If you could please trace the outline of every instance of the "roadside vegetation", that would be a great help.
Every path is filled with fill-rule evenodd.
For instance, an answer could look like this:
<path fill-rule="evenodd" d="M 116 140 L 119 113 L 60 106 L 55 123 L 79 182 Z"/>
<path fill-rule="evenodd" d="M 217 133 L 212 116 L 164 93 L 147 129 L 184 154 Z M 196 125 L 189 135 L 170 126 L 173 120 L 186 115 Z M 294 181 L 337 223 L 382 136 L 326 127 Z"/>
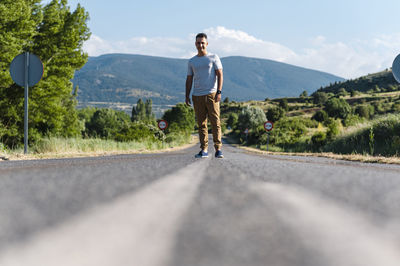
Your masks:
<path fill-rule="evenodd" d="M 16 0 L 0 2 L 0 26 L 2 30 L 0 41 L 0 67 L 5 71 L 0 71 L 0 157 L 22 153 L 24 134 L 24 89 L 14 83 L 8 70 L 11 62 L 18 54 L 28 51 L 40 57 L 43 64 L 44 72 L 41 81 L 29 89 L 29 149 L 32 154 L 59 153 L 82 153 L 118 151 L 154 150 L 178 146 L 189 142 L 194 128 L 194 111 L 183 104 L 179 104 L 164 113 L 163 117 L 170 125 L 165 131 L 158 130 L 156 118 L 152 111 L 152 103 L 150 99 L 143 102 L 140 98 L 130 114 L 108 108 L 91 108 L 77 109 L 77 96 L 80 90 L 71 83 L 75 72 L 87 62 L 88 56 L 82 49 L 82 45 L 90 36 L 90 31 L 87 25 L 89 15 L 79 3 L 72 12 L 67 0 L 53 0 L 44 5 L 38 0 L 29 1 Z"/>
<path fill-rule="evenodd" d="M 400 87 L 393 78 L 390 69 L 382 72 L 370 75 L 354 80 L 332 84 L 324 88 L 321 88 L 309 97 L 305 91 L 297 98 L 265 99 L 265 101 L 254 101 L 237 103 L 225 100 L 222 106 L 223 120 L 229 130 L 226 132 L 232 141 L 240 144 L 265 150 L 267 143 L 267 134 L 263 127 L 263 122 L 269 120 L 274 122 L 274 129 L 270 132 L 269 151 L 311 153 L 330 152 L 338 154 L 359 154 L 377 156 L 398 156 L 400 149 Z M 248 135 L 244 134 L 246 127 L 249 131 Z"/>

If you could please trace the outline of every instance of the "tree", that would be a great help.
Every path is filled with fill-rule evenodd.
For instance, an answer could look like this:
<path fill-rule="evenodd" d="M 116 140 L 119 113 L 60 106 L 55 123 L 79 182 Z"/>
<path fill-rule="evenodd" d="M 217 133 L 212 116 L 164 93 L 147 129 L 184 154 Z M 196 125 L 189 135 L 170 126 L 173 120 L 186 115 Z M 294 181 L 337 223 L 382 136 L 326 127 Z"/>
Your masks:
<path fill-rule="evenodd" d="M 83 42 L 91 36 L 87 26 L 88 14 L 79 4 L 74 12 L 71 12 L 66 0 L 53 0 L 42 8 L 39 0 L 3 0 L 0 5 L 0 64 L 1 69 L 7 69 L 13 58 L 20 53 L 28 51 L 39 56 L 43 62 L 44 70 L 42 79 L 37 85 L 30 89 L 29 124 L 31 140 L 37 136 L 49 134 L 64 136 L 72 136 L 80 133 L 79 124 L 76 111 L 76 96 L 72 94 L 73 88 L 72 81 L 75 71 L 83 66 L 87 60 L 87 56 L 82 49 Z M 23 101 L 24 96 L 23 89 L 12 82 L 8 71 L 0 71 L 0 123 L 5 127 L 5 132 L 0 137 L 9 147 L 22 142 L 23 130 Z"/>
<path fill-rule="evenodd" d="M 134 105 L 132 108 L 131 116 L 131 120 L 132 122 L 137 121 L 138 121 L 138 115 L 137 113 L 136 108 Z"/>
<path fill-rule="evenodd" d="M 328 120 L 328 118 L 329 118 L 327 113 L 324 110 L 320 110 L 316 112 L 312 117 L 312 119 L 313 119 L 319 122 L 324 122 Z"/>
<path fill-rule="evenodd" d="M 224 103 L 226 104 L 229 103 L 229 99 L 230 98 L 226 97 L 223 102 Z"/>
<path fill-rule="evenodd" d="M 276 107 L 268 109 L 266 116 L 267 116 L 267 119 L 272 121 L 275 122 L 284 117 L 285 113 L 286 113 L 284 109 L 280 107 Z"/>
<path fill-rule="evenodd" d="M 301 99 L 302 98 L 308 97 L 308 93 L 305 89 L 300 95 Z"/>
<path fill-rule="evenodd" d="M 345 119 L 350 113 L 351 115 L 352 109 L 351 107 L 344 99 L 340 98 L 333 98 L 329 100 L 328 100 L 325 105 L 325 110 L 330 117 L 339 118 Z"/>
<path fill-rule="evenodd" d="M 344 97 L 348 95 L 348 94 L 345 88 L 340 88 L 338 92 L 338 95 L 339 97 L 342 96 Z"/>
<path fill-rule="evenodd" d="M 131 122 L 132 121 L 143 121 L 146 117 L 146 108 L 145 104 L 141 98 L 137 101 L 136 107 L 133 107 L 132 112 Z"/>
<path fill-rule="evenodd" d="M 147 101 L 146 99 L 145 108 L 146 120 L 154 120 L 155 118 L 155 117 L 152 111 L 152 99 L 148 99 Z"/>
<path fill-rule="evenodd" d="M 283 108 L 286 112 L 287 111 L 289 110 L 288 101 L 286 98 L 284 98 L 280 100 L 279 103 L 279 107 Z"/>
<path fill-rule="evenodd" d="M 328 101 L 328 97 L 329 98 L 327 93 L 323 92 L 315 92 L 313 95 L 313 100 L 314 104 L 319 105 L 323 105 Z"/>
<path fill-rule="evenodd" d="M 150 99 L 146 100 L 144 103 L 142 99 L 138 99 L 136 106 L 137 107 L 133 106 L 132 110 L 131 121 L 133 122 L 137 121 L 135 122 L 141 121 L 149 123 L 150 123 L 154 121 L 155 124 L 155 116 L 153 112 L 152 111 L 152 100 Z"/>
<path fill-rule="evenodd" d="M 373 108 L 375 107 L 369 104 L 365 104 L 367 105 L 360 105 L 355 108 L 355 113 L 359 115 L 361 117 L 369 119 L 374 113 L 375 109 Z"/>

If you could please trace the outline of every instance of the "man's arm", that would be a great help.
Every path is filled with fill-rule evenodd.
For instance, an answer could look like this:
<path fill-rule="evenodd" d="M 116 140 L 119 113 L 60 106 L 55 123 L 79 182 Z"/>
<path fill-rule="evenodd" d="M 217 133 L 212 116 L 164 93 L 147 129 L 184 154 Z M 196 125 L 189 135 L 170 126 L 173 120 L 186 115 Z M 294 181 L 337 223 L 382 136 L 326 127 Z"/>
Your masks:
<path fill-rule="evenodd" d="M 191 106 L 190 95 L 191 87 L 192 89 L 193 76 L 189 75 L 188 74 L 186 81 L 186 100 L 185 98 L 186 105 Z"/>
<path fill-rule="evenodd" d="M 222 69 L 219 69 L 215 70 L 215 71 L 217 78 L 217 91 L 222 91 L 223 81 L 223 73 Z M 215 102 L 217 102 L 221 101 L 221 94 L 216 94 L 215 98 Z"/>

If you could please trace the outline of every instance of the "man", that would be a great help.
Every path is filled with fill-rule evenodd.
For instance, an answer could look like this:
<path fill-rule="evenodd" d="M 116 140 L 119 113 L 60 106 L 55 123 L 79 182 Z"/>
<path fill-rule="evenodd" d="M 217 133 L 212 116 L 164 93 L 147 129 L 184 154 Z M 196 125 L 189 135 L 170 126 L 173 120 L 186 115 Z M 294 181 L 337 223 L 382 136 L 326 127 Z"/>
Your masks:
<path fill-rule="evenodd" d="M 190 106 L 191 105 L 190 94 L 193 82 L 194 82 L 192 97 L 196 118 L 198 123 L 199 131 L 200 145 L 201 151 L 194 156 L 197 158 L 203 158 L 208 157 L 208 138 L 207 117 L 210 119 L 212 130 L 216 158 L 223 158 L 221 137 L 220 114 L 220 109 L 221 93 L 223 82 L 222 64 L 218 56 L 207 52 L 207 48 L 208 44 L 207 39 L 207 35 L 203 33 L 199 33 L 196 37 L 195 45 L 198 51 L 197 55 L 191 58 L 188 63 L 188 70 L 186 82 L 186 104 Z"/>

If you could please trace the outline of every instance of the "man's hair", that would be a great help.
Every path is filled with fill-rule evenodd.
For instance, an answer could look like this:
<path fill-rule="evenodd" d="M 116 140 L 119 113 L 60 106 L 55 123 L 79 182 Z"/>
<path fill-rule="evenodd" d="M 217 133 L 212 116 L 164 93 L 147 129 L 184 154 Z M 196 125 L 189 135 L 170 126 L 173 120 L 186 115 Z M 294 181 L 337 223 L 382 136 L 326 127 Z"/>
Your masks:
<path fill-rule="evenodd" d="M 207 35 L 204 33 L 199 33 L 196 35 L 196 39 L 199 38 L 203 38 L 207 39 Z"/>

